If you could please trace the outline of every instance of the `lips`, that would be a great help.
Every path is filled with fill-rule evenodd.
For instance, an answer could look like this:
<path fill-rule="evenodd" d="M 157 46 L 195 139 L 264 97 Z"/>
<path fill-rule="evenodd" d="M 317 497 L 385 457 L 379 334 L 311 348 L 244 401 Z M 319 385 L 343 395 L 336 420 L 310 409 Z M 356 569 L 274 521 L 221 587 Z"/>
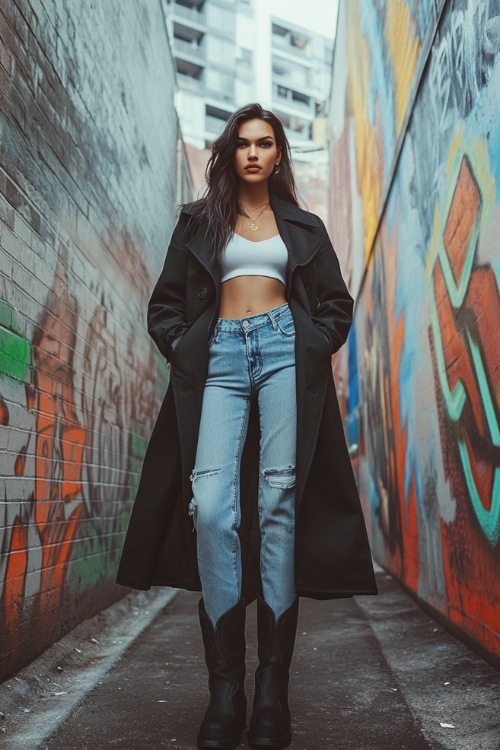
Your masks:
<path fill-rule="evenodd" d="M 255 165 L 252 165 L 245 168 L 245 171 L 252 173 L 256 173 L 261 171 L 261 168 Z"/>

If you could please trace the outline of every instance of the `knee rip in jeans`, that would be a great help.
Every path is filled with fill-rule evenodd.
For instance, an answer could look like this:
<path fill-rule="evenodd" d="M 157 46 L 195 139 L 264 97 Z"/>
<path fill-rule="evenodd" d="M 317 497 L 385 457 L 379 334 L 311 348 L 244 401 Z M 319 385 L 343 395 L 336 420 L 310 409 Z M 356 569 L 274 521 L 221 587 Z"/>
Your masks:
<path fill-rule="evenodd" d="M 292 489 L 295 485 L 295 467 L 290 465 L 285 467 L 264 469 L 262 472 L 262 476 L 266 479 L 271 487 L 282 489 Z"/>
<path fill-rule="evenodd" d="M 206 478 L 218 474 L 222 471 L 222 468 L 217 468 L 215 469 L 197 470 L 193 470 L 190 475 L 190 479 L 192 483 L 199 479 Z M 188 515 L 194 516 L 197 509 L 197 506 L 193 498 L 190 502 L 188 508 Z"/>

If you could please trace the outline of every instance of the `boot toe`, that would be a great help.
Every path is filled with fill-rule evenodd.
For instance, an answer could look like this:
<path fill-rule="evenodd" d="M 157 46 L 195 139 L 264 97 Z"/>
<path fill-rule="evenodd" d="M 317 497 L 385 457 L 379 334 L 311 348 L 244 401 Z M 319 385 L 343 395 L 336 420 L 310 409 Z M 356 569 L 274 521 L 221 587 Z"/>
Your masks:
<path fill-rule="evenodd" d="M 249 743 L 251 747 L 268 747 L 283 748 L 288 746 L 291 740 L 290 721 L 289 716 L 283 714 L 283 711 L 269 707 L 265 707 L 254 712 L 250 725 L 248 735 Z"/>
<path fill-rule="evenodd" d="M 220 748 L 229 749 L 237 747 L 239 743 L 243 727 L 236 722 L 235 718 L 225 714 L 211 714 L 210 717 L 202 722 L 197 739 L 199 748 Z"/>

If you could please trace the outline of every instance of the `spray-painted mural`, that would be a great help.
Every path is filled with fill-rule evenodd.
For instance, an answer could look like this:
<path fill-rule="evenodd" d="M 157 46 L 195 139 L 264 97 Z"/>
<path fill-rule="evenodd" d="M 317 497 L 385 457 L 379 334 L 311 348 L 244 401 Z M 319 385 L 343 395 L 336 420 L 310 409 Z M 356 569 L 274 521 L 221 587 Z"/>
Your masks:
<path fill-rule="evenodd" d="M 3 301 L 4 318 L 9 313 L 10 330 L 0 328 L 0 389 L 2 474 L 5 492 L 0 523 L 0 616 L 2 624 L 2 673 L 8 674 L 19 659 L 19 651 L 33 629 L 46 646 L 52 641 L 64 617 L 65 606 L 73 599 L 112 579 L 138 477 L 138 473 L 160 395 L 167 383 L 167 371 L 146 340 L 134 340 L 132 326 L 127 337 L 126 328 L 112 314 L 114 294 L 94 269 L 93 290 L 98 301 L 94 310 L 83 310 L 71 288 L 79 289 L 68 269 L 65 256 L 57 264 L 52 285 L 30 341 L 16 332 L 16 311 Z M 10 297 L 8 290 L 4 288 L 3 300 Z"/>
<path fill-rule="evenodd" d="M 357 444 L 356 471 L 370 525 L 374 556 L 425 601 L 496 658 L 500 655 L 500 338 L 498 323 L 500 319 L 500 127 L 497 115 L 500 105 L 500 3 L 446 2 L 430 13 L 418 34 L 432 40 L 424 61 L 412 69 L 424 71 L 417 85 L 401 66 L 388 32 L 388 13 L 412 18 L 417 4 L 399 0 L 381 5 L 370 0 L 361 4 L 362 12 L 379 19 L 369 30 L 359 23 L 359 4 L 344 1 L 339 18 L 339 39 L 353 37 L 356 44 L 336 46 L 334 65 L 339 65 L 332 97 L 332 217 L 339 253 L 343 252 L 357 299 L 353 332 L 349 339 L 347 428 L 350 444 Z M 385 111 L 396 138 L 382 149 L 391 162 L 387 177 L 378 175 L 378 197 L 365 206 L 366 176 L 362 174 L 367 145 L 364 139 L 372 125 L 352 103 L 353 92 L 365 83 L 365 111 Z M 407 111 L 387 115 L 387 100 L 397 100 L 400 75 L 408 82 Z M 344 177 L 350 192 L 338 209 L 334 200 Z M 379 83 L 381 76 L 387 85 L 383 96 Z M 345 144 L 352 144 L 347 160 Z"/>
<path fill-rule="evenodd" d="M 2 5 L 0 16 L 1 55 L 0 180 L 0 680 L 20 669 L 75 625 L 123 596 L 127 590 L 115 584 L 116 568 L 146 446 L 168 379 L 167 369 L 146 331 L 147 300 L 162 264 L 175 218 L 175 204 L 190 199 L 190 183 L 173 102 L 174 70 L 161 4 L 142 0 L 128 5 L 93 3 L 83 10 L 78 0 L 47 4 L 38 0 L 18 0 Z"/>
<path fill-rule="evenodd" d="M 355 286 L 359 283 L 375 237 L 384 201 L 391 182 L 395 161 L 405 133 L 405 125 L 421 72 L 424 66 L 436 23 L 438 4 L 432 0 L 390 0 L 384 3 L 360 0 L 341 4 L 339 11 L 339 32 L 336 37 L 333 73 L 333 90 L 335 99 L 331 109 L 334 157 L 331 161 L 331 228 L 334 245 L 344 249 L 344 262 Z M 345 256 L 349 254 L 349 265 Z M 359 252 L 362 245 L 364 253 Z"/>

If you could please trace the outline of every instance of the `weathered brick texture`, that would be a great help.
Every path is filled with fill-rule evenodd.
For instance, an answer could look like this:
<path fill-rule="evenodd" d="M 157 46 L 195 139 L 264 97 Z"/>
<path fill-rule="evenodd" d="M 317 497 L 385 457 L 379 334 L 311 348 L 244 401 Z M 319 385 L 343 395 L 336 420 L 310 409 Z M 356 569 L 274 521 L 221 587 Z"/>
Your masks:
<path fill-rule="evenodd" d="M 162 264 L 175 217 L 175 203 L 189 196 L 180 194 L 175 177 L 186 168 L 178 163 L 180 134 L 173 104 L 174 70 L 160 0 L 95 2 L 74 0 L 8 0 L 0 4 L 0 614 L 0 677 L 8 676 L 76 624 L 126 592 L 112 582 L 144 451 L 168 374 L 146 333 L 145 316 L 148 297 Z"/>

